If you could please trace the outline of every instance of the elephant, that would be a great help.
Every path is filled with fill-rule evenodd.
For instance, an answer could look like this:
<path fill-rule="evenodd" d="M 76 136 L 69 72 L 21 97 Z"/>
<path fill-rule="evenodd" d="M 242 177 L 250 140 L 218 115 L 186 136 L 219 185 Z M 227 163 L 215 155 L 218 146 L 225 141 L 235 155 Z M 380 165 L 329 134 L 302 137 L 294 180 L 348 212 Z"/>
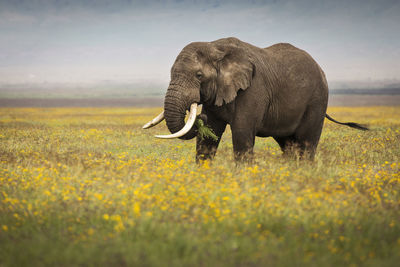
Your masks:
<path fill-rule="evenodd" d="M 164 119 L 169 130 L 172 134 L 155 136 L 161 138 L 177 138 L 188 140 L 197 136 L 197 129 L 194 123 L 198 116 L 213 130 L 218 140 L 197 137 L 196 146 L 196 162 L 211 159 L 215 156 L 219 143 L 227 125 L 231 128 L 235 161 L 252 160 L 255 137 L 273 137 L 279 145 L 284 154 L 290 154 L 294 146 L 301 157 L 313 159 L 319 141 L 325 117 L 334 122 L 362 130 L 368 130 L 365 126 L 355 123 L 344 123 L 336 121 L 326 113 L 328 101 L 328 86 L 324 72 L 308 53 L 288 43 L 280 43 L 264 48 L 257 47 L 236 38 L 231 37 L 209 42 L 193 42 L 184 47 L 176 59 L 171 69 L 171 78 L 164 102 L 164 111 L 142 127 L 146 129 L 154 126 Z M 196 116 L 197 108 L 201 103 L 202 107 L 201 115 Z M 186 110 L 190 110 L 189 116 L 185 124 Z"/>

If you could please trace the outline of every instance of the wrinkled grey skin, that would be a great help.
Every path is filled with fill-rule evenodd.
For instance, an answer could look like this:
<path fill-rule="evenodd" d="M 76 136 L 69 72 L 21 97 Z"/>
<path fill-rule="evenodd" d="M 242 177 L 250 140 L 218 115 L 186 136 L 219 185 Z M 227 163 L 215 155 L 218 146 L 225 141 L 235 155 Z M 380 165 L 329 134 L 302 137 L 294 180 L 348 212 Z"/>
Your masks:
<path fill-rule="evenodd" d="M 184 48 L 178 56 L 171 70 L 171 81 L 165 99 L 164 108 L 167 127 L 173 133 L 179 131 L 184 125 L 184 118 L 187 110 L 192 103 L 203 104 L 201 116 L 219 137 L 218 141 L 197 138 L 197 160 L 214 158 L 221 137 L 228 123 L 231 127 L 235 160 L 251 159 L 256 136 L 263 137 L 272 137 L 277 141 L 284 153 L 290 153 L 295 146 L 301 154 L 313 158 L 319 141 L 327 108 L 328 96 L 328 88 L 325 76 L 322 70 L 309 54 L 289 44 L 281 43 L 265 48 L 260 48 L 233 38 L 226 38 L 210 42 L 197 42 L 191 43 Z M 194 126 L 190 131 L 180 139 L 190 139 L 196 137 L 196 130 Z"/>

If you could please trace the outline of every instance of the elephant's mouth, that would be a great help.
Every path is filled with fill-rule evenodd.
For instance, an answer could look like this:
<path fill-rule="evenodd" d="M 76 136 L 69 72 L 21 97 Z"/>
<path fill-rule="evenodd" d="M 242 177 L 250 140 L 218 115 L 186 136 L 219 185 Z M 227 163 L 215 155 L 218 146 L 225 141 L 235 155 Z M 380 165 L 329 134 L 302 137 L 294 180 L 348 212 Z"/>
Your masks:
<path fill-rule="evenodd" d="M 168 135 L 155 135 L 155 137 L 160 138 L 167 139 L 178 138 L 183 136 L 189 132 L 193 126 L 195 122 L 197 113 L 198 104 L 196 103 L 192 103 L 190 107 L 190 110 L 187 122 L 185 124 L 182 129 L 172 134 Z M 165 119 L 164 115 L 164 111 L 157 116 L 152 120 L 147 123 L 143 126 L 143 129 L 147 129 L 152 127 L 158 124 Z"/>

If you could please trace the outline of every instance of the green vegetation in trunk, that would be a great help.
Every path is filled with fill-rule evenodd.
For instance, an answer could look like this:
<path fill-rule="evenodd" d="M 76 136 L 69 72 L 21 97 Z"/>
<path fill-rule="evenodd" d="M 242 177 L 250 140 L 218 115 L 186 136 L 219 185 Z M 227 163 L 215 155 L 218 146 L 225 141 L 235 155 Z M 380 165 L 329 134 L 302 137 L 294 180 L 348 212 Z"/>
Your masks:
<path fill-rule="evenodd" d="M 197 118 L 195 122 L 196 127 L 197 125 L 198 131 L 198 135 L 202 140 L 205 138 L 209 138 L 214 140 L 215 141 L 219 140 L 218 139 L 218 138 L 213 131 L 213 130 L 206 125 L 204 123 L 202 119 L 198 118 Z"/>

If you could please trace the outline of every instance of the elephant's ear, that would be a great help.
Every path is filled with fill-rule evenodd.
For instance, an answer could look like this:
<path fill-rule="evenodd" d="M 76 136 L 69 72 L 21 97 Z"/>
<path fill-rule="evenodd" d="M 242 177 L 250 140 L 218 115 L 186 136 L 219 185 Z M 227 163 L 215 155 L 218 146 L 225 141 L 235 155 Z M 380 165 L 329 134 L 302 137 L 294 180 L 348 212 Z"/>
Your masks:
<path fill-rule="evenodd" d="M 217 87 L 216 94 L 215 105 L 220 106 L 229 103 L 234 100 L 237 95 L 237 93 L 240 89 L 245 90 L 250 87 L 253 75 L 254 70 L 254 66 L 251 61 L 249 55 L 242 49 L 235 47 L 230 47 L 223 57 L 217 63 Z"/>

